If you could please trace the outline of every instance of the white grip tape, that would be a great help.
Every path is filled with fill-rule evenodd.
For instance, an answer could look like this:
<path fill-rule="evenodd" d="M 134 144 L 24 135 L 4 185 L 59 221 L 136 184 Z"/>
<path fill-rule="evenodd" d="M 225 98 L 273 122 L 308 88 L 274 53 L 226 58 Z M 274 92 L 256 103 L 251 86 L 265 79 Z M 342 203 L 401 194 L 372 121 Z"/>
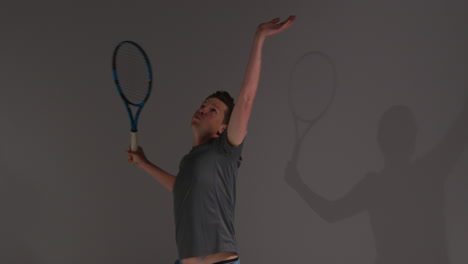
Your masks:
<path fill-rule="evenodd" d="M 131 132 L 131 150 L 132 152 L 136 152 L 138 149 L 137 136 L 137 132 Z"/>

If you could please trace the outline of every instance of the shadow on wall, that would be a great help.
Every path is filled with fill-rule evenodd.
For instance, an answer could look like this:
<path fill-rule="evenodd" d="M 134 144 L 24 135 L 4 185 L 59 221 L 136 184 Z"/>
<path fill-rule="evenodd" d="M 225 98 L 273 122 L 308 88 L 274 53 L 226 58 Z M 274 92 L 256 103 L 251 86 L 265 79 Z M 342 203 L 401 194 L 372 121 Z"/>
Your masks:
<path fill-rule="evenodd" d="M 285 181 L 320 217 L 329 222 L 334 222 L 354 215 L 364 211 L 368 212 L 374 236 L 375 246 L 377 253 L 375 264 L 412 264 L 416 263 L 435 264 L 450 263 L 447 247 L 445 224 L 445 196 L 444 189 L 446 180 L 452 169 L 468 144 L 468 96 L 466 96 L 463 109 L 440 142 L 423 156 L 417 159 L 412 159 L 415 149 L 417 126 L 413 113 L 407 105 L 393 105 L 380 117 L 377 140 L 385 160 L 384 168 L 377 172 L 370 172 L 343 197 L 332 201 L 326 199 L 313 192 L 302 180 L 296 168 L 297 160 L 297 155 L 293 155 L 285 171 Z"/>

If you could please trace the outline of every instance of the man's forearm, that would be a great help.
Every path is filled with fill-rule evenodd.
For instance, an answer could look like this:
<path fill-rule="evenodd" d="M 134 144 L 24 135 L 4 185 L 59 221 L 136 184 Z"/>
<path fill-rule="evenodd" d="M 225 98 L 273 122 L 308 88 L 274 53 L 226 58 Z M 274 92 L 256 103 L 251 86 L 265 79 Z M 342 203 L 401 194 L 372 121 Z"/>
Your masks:
<path fill-rule="evenodd" d="M 148 161 L 147 162 L 139 164 L 139 167 L 144 170 L 148 173 L 166 188 L 170 191 L 172 192 L 176 177 L 176 176 L 170 174 Z"/>
<path fill-rule="evenodd" d="M 259 83 L 261 68 L 262 50 L 265 39 L 259 35 L 255 34 L 254 40 L 249 59 L 248 64 L 246 69 L 243 83 L 240 90 L 239 95 L 238 102 L 244 102 L 252 103 L 255 97 Z"/>

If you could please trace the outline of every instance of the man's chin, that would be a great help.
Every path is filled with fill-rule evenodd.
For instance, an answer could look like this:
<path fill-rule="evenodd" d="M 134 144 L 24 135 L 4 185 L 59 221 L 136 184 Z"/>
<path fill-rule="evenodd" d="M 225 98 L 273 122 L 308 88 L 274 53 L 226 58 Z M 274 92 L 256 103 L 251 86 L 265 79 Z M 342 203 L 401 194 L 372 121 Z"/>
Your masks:
<path fill-rule="evenodd" d="M 199 120 L 192 120 L 190 125 L 192 129 L 199 129 L 201 124 L 200 124 Z"/>

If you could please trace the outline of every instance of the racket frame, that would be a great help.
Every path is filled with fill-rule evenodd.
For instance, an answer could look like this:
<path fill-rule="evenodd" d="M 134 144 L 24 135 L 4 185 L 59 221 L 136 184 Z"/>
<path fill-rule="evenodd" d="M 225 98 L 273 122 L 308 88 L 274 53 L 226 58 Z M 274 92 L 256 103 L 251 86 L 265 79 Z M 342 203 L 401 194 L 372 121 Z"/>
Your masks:
<path fill-rule="evenodd" d="M 337 77 L 335 65 L 331 57 L 323 52 L 319 51 L 311 51 L 302 55 L 300 59 L 296 62 L 290 74 L 288 90 L 289 107 L 290 107 L 293 118 L 295 130 L 295 142 L 292 156 L 291 161 L 297 162 L 299 154 L 300 146 L 307 133 L 325 114 L 328 110 L 334 100 L 335 95 L 338 84 L 336 83 L 338 82 Z M 329 62 L 332 70 L 332 88 L 331 95 L 328 102 L 318 115 L 311 119 L 304 118 L 298 114 L 294 107 L 292 96 L 292 82 L 293 74 L 297 66 L 305 56 L 316 55 L 323 57 Z M 307 124 L 302 135 L 299 135 L 299 121 Z"/>
<path fill-rule="evenodd" d="M 113 53 L 112 66 L 112 70 L 115 84 L 120 95 L 123 101 L 127 111 L 130 123 L 131 131 L 131 151 L 135 153 L 138 149 L 137 136 L 138 126 L 138 122 L 141 112 L 149 97 L 151 93 L 152 89 L 153 76 L 150 61 L 146 53 L 142 47 L 134 41 L 127 40 L 125 41 L 121 41 L 115 48 Z M 137 103 L 131 102 L 124 94 L 121 86 L 120 85 L 117 73 L 116 60 L 118 54 L 118 50 L 124 45 L 134 45 L 142 54 L 145 61 L 148 77 L 148 89 L 146 94 L 144 98 L 141 102 Z M 135 115 L 133 115 L 132 110 L 129 106 L 133 106 L 137 108 Z"/>

